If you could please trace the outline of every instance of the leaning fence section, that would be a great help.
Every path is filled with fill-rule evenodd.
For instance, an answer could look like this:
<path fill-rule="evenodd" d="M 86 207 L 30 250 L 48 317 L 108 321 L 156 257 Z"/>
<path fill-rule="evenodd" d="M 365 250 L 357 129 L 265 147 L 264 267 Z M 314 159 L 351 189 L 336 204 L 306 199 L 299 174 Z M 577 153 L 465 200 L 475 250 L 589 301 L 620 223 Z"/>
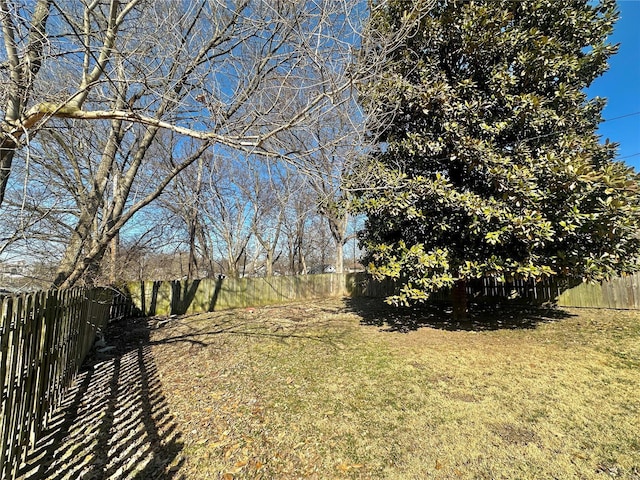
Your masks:
<path fill-rule="evenodd" d="M 0 478 L 13 478 L 18 468 L 49 422 L 52 414 L 92 346 L 97 330 L 104 328 L 113 313 L 123 312 L 129 307 L 126 301 L 113 302 L 114 296 L 109 289 L 84 289 L 77 288 L 66 290 L 53 290 L 0 298 L 0 393 Z"/>

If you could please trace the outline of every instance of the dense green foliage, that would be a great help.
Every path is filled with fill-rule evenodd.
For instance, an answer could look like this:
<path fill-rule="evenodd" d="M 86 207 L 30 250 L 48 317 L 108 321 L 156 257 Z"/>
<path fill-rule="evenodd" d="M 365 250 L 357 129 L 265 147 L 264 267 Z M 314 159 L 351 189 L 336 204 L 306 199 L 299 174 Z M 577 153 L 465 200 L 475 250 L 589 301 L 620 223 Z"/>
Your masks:
<path fill-rule="evenodd" d="M 503 279 L 518 277 L 571 276 L 595 281 L 636 269 L 638 249 L 639 177 L 625 164 L 615 161 L 616 144 L 601 142 L 596 132 L 605 102 L 601 97 L 589 100 L 583 90 L 607 69 L 607 60 L 618 48 L 606 42 L 618 15 L 614 1 L 604 1 L 597 5 L 586 0 L 559 1 L 555 0 L 420 1 L 394 0 L 372 18 L 372 31 L 382 38 L 414 21 L 414 29 L 388 58 L 387 75 L 362 87 L 362 102 L 376 123 L 386 125 L 375 133 L 379 151 L 366 159 L 367 183 L 355 185 L 358 208 L 369 216 L 362 240 L 369 269 L 375 276 L 401 279 L 402 289 L 390 300 L 399 303 L 425 299 L 430 291 L 470 279 L 490 275 Z"/>

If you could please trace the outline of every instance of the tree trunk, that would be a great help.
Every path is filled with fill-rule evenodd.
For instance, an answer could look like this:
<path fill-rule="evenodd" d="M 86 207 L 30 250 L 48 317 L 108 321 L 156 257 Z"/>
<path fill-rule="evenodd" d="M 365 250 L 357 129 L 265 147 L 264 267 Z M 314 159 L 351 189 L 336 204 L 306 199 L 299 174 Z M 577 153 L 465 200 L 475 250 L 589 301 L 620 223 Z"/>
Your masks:
<path fill-rule="evenodd" d="M 197 277 L 198 268 L 196 254 L 196 225 L 197 219 L 193 217 L 190 219 L 189 232 L 189 253 L 187 275 L 187 280 L 193 280 L 196 275 Z"/>
<path fill-rule="evenodd" d="M 346 242 L 346 229 L 348 220 L 348 216 L 346 213 L 341 215 L 334 215 L 324 214 L 328 222 L 333 240 L 335 243 L 335 250 L 334 267 L 336 273 L 343 273 L 344 267 L 344 245 Z"/>
<path fill-rule="evenodd" d="M 456 321 L 466 321 L 468 318 L 468 301 L 466 289 L 466 280 L 462 279 L 458 279 L 455 283 L 452 289 L 453 318 Z"/>
<path fill-rule="evenodd" d="M 270 278 L 273 274 L 273 262 L 274 250 L 269 248 L 266 252 L 265 272 L 265 276 Z"/>
<path fill-rule="evenodd" d="M 190 280 L 199 275 L 196 252 L 196 244 L 199 219 L 199 202 L 202 190 L 202 180 L 204 168 L 204 161 L 202 155 L 198 160 L 198 171 L 196 181 L 195 192 L 193 204 L 189 213 L 189 254 L 188 279 Z"/>
<path fill-rule="evenodd" d="M 293 273 L 300 274 L 307 274 L 307 268 L 303 250 L 304 246 L 303 244 L 304 240 L 304 222 L 299 222 L 297 229 L 296 241 L 297 263 L 297 270 L 295 270 L 295 258 L 294 261 L 294 266 Z"/>
<path fill-rule="evenodd" d="M 301 250 L 301 252 L 299 254 L 299 265 L 300 273 L 302 274 L 306 274 L 308 269 L 307 268 L 306 260 L 304 255 Z"/>
<path fill-rule="evenodd" d="M 67 280 L 76 267 L 80 262 L 80 258 L 85 247 L 85 245 L 90 236 L 91 226 L 94 220 L 86 210 L 80 217 L 73 233 L 67 245 L 62 259 L 59 264 L 56 272 L 56 276 L 53 282 L 53 287 L 61 287 Z"/>
<path fill-rule="evenodd" d="M 15 145 L 7 139 L 3 138 L 0 144 L 0 206 L 2 206 L 5 194 L 11 171 L 13 158 L 15 154 Z"/>
<path fill-rule="evenodd" d="M 47 43 L 46 26 L 51 6 L 51 0 L 39 0 L 33 8 L 27 44 L 22 43 L 22 57 L 19 57 L 21 49 L 17 39 L 19 30 L 13 22 L 7 2 L 1 2 L 2 6 L 0 13 L 2 18 L 2 27 L 4 39 L 3 49 L 7 55 L 6 62 L 3 67 L 8 69 L 10 81 L 3 85 L 6 96 L 6 102 L 4 106 L 4 117 L 0 123 L 0 206 L 2 206 L 11 171 L 13 158 L 19 143 L 19 139 L 28 129 L 15 128 L 17 122 L 21 119 L 25 105 L 27 105 L 33 84 L 42 64 L 43 49 Z"/>
<path fill-rule="evenodd" d="M 118 260 L 119 240 L 119 236 L 118 234 L 111 240 L 110 247 L 110 253 L 111 261 L 109 278 L 109 282 L 111 285 L 115 285 L 118 279 L 118 273 L 117 264 Z"/>
<path fill-rule="evenodd" d="M 87 270 L 92 265 L 97 265 L 102 259 L 112 237 L 111 236 L 101 241 L 96 241 L 94 245 L 84 258 L 80 260 L 69 270 L 62 272 L 59 270 L 54 286 L 60 289 L 65 289 L 73 287 L 82 277 Z"/>
<path fill-rule="evenodd" d="M 344 273 L 344 244 L 341 239 L 341 241 L 336 241 L 335 258 L 335 273 Z"/>

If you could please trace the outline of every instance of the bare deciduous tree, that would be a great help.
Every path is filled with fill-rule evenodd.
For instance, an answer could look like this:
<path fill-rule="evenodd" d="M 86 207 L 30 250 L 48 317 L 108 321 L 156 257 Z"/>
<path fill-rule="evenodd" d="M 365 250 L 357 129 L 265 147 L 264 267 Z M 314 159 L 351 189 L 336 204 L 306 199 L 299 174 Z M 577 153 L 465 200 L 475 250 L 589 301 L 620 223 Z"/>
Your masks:
<path fill-rule="evenodd" d="M 21 170 L 27 176 L 29 162 L 44 150 L 42 144 L 55 142 L 61 154 L 59 167 L 70 180 L 78 174 L 78 154 L 89 164 L 79 172 L 84 177 L 81 188 L 68 181 L 69 197 L 62 203 L 73 203 L 75 216 L 59 219 L 70 233 L 54 284 L 61 287 L 73 285 L 91 268 L 99 264 L 122 227 L 143 207 L 157 199 L 171 182 L 206 151 L 232 151 L 250 158 L 257 156 L 281 159 L 306 170 L 316 168 L 304 159 L 319 149 L 316 143 L 291 145 L 290 138 L 332 121 L 334 110 L 349 106 L 354 79 L 362 83 L 375 74 L 375 62 L 355 62 L 353 52 L 359 49 L 367 55 L 380 55 L 380 44 L 392 49 L 395 41 L 375 42 L 376 49 L 361 48 L 363 25 L 369 8 L 362 2 L 323 0 L 312 2 L 273 2 L 265 0 L 191 0 L 180 2 L 156 2 L 148 0 L 0 0 L 0 21 L 3 33 L 0 54 L 0 81 L 5 85 L 0 94 L 0 206 L 3 210 L 7 191 L 19 192 L 23 180 L 12 175 Z M 172 156 L 171 168 L 158 171 L 153 183 L 140 190 L 138 179 L 159 152 Z M 162 129 L 174 133 L 174 143 L 165 153 L 155 145 L 163 142 Z M 181 151 L 181 140 L 187 136 L 201 143 L 189 154 Z M 87 142 L 79 152 L 72 147 L 77 137 L 103 139 Z M 46 207 L 34 204 L 34 211 L 46 216 Z M 26 202 L 14 196 L 13 205 Z M 371 71 L 357 70 L 363 65 Z"/>
<path fill-rule="evenodd" d="M 321 117 L 337 93 L 349 87 L 351 80 L 346 71 L 350 61 L 350 47 L 358 36 L 352 25 L 354 7 L 347 1 L 293 2 L 198 0 L 184 2 L 116 1 L 12 1 L 1 0 L 0 15 L 3 31 L 2 80 L 8 87 L 2 96 L 3 111 L 1 149 L 0 201 L 4 195 L 15 153 L 31 141 L 35 132 L 53 118 L 124 121 L 147 125 L 151 136 L 157 128 L 166 128 L 181 134 L 252 153 L 281 156 L 286 154 L 276 140 L 279 132 L 304 125 L 311 118 Z M 290 111 L 291 98 L 304 99 L 300 108 Z"/>

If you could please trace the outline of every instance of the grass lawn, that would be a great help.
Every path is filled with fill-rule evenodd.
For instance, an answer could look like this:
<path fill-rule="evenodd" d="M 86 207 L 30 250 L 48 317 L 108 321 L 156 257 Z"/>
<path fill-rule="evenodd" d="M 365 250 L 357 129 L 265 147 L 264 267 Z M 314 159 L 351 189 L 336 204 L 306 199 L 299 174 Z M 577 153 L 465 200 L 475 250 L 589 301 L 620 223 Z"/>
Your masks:
<path fill-rule="evenodd" d="M 294 305 L 238 310 L 182 317 L 164 323 L 152 332 L 152 349 L 169 409 L 185 441 L 178 475 L 190 480 L 246 478 L 256 479 L 335 478 L 388 479 L 599 479 L 616 478 L 640 480 L 640 312 L 583 309 L 490 314 L 459 326 L 437 311 L 398 311 L 369 300 L 331 300 Z"/>

